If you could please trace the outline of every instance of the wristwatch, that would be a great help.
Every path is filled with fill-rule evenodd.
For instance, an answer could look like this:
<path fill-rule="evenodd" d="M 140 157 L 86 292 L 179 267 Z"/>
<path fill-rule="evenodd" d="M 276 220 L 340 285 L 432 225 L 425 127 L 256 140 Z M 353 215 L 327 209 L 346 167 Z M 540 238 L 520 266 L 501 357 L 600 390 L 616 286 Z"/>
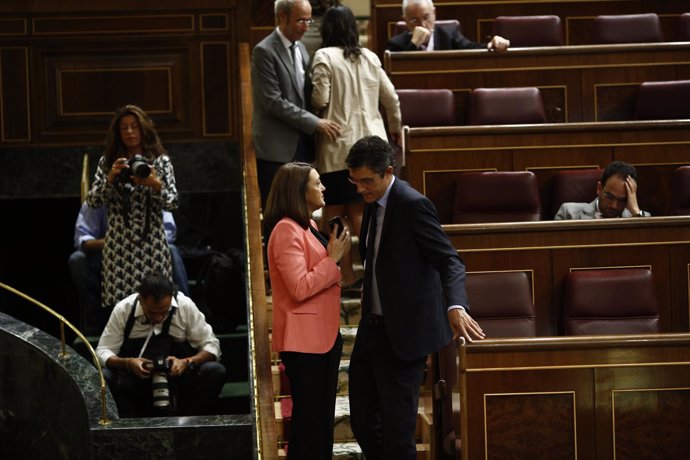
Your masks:
<path fill-rule="evenodd" d="M 195 368 L 195 363 L 191 358 L 187 358 L 186 363 L 187 361 L 187 368 L 189 371 L 193 371 Z"/>

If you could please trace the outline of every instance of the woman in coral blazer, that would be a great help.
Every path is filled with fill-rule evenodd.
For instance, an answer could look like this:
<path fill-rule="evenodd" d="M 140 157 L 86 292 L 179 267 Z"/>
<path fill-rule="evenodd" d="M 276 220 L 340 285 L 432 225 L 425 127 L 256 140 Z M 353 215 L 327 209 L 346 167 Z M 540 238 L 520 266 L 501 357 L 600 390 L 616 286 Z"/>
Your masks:
<path fill-rule="evenodd" d="M 339 332 L 341 275 L 338 263 L 350 246 L 349 230 L 345 229 L 338 238 L 334 229 L 327 240 L 316 228 L 316 224 L 311 218 L 312 213 L 325 205 L 323 195 L 324 187 L 316 170 L 310 164 L 294 162 L 283 165 L 274 177 L 267 201 L 264 218 L 268 236 L 268 261 L 273 300 L 273 317 L 272 338 L 273 350 L 279 352 L 289 380 L 293 404 L 290 437 L 288 445 L 288 459 L 332 459 L 335 403 L 339 363 L 342 350 L 342 339 Z"/>

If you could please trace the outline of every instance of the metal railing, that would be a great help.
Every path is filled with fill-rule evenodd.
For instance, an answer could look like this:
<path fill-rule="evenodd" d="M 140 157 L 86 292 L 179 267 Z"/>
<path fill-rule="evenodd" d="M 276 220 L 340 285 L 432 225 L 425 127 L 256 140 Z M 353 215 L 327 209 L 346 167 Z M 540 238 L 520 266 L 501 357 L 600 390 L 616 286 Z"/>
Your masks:
<path fill-rule="evenodd" d="M 83 341 L 90 353 L 96 366 L 100 378 L 101 400 L 101 417 L 98 422 L 101 426 L 111 425 L 112 421 L 107 418 L 106 401 L 106 384 L 101 365 L 96 355 L 95 351 L 86 338 L 77 328 L 61 315 L 49 307 L 27 295 L 1 282 L 0 287 L 23 298 L 33 304 L 39 307 L 53 316 L 60 321 L 60 330 L 61 350 L 57 357 L 64 361 L 70 358 L 70 354 L 66 349 L 65 334 L 65 330 L 64 326 L 66 325 Z"/>

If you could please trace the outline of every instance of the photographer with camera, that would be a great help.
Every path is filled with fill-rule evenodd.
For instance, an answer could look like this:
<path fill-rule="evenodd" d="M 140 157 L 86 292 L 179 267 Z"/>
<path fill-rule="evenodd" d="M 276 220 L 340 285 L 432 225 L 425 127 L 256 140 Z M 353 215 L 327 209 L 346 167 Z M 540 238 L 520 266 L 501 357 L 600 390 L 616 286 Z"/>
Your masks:
<path fill-rule="evenodd" d="M 220 356 L 220 345 L 211 327 L 192 300 L 181 293 L 174 293 L 173 285 L 166 277 L 159 274 L 153 274 L 145 277 L 137 293 L 130 295 L 115 306 L 97 346 L 96 353 L 104 369 L 105 378 L 114 397 L 121 417 L 134 417 L 160 415 L 201 415 L 211 413 L 225 379 L 225 367 L 217 361 Z"/>
<path fill-rule="evenodd" d="M 130 293 L 131 286 L 137 285 L 146 274 L 158 272 L 172 279 L 172 265 L 163 223 L 163 210 L 172 211 L 177 208 L 178 196 L 172 164 L 161 142 L 151 119 L 142 109 L 134 105 L 126 105 L 116 111 L 108 130 L 104 154 L 100 159 L 92 186 L 85 201 L 91 208 L 107 205 L 107 228 L 102 259 L 102 304 L 109 308 Z"/>

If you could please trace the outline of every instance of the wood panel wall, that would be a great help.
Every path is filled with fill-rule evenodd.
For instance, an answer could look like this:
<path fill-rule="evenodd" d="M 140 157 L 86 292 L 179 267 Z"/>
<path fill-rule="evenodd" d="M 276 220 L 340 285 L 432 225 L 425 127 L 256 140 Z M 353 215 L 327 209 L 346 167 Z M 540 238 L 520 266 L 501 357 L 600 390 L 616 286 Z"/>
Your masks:
<path fill-rule="evenodd" d="M 239 139 L 237 42 L 249 35 L 249 7 L 245 2 L 206 0 L 192 3 L 180 0 L 164 2 L 103 1 L 86 4 L 77 0 L 24 2 L 11 0 L 3 2 L 3 12 L 0 16 L 0 145 L 73 145 L 101 143 L 114 109 L 128 103 L 139 105 L 152 115 L 162 136 L 167 141 L 221 140 Z"/>
<path fill-rule="evenodd" d="M 598 14 L 627 14 L 657 12 L 660 16 L 666 41 L 674 41 L 677 34 L 676 25 L 678 15 L 688 11 L 687 0 L 656 0 L 652 2 L 641 0 L 561 0 L 557 1 L 539 0 L 518 0 L 512 1 L 490 0 L 434 0 L 437 19 L 456 19 L 460 21 L 463 34 L 467 37 L 478 42 L 486 41 L 488 36 L 493 35 L 493 21 L 498 16 L 543 15 L 547 14 L 560 16 L 566 30 L 566 45 L 591 44 L 591 35 L 592 21 Z M 372 39 L 369 46 L 380 56 L 384 54 L 386 42 L 392 33 L 393 25 L 402 17 L 401 0 L 372 0 Z"/>

